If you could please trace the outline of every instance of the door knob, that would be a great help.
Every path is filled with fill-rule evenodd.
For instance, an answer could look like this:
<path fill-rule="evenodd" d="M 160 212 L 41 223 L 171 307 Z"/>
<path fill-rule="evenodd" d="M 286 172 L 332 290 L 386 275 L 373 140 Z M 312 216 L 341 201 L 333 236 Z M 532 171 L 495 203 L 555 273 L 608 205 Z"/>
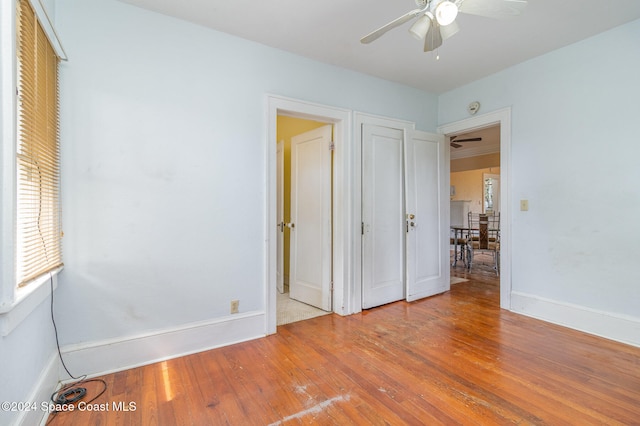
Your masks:
<path fill-rule="evenodd" d="M 411 221 L 412 220 L 415 218 L 415 215 L 413 214 L 409 214 L 408 217 Z"/>

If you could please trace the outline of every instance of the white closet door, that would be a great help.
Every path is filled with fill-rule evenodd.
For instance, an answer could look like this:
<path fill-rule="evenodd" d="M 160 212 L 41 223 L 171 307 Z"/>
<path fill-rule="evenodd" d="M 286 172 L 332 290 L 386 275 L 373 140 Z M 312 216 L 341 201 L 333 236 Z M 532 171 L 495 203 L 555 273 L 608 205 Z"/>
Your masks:
<path fill-rule="evenodd" d="M 405 240 L 403 162 L 404 131 L 375 125 L 363 124 L 362 135 L 362 220 L 363 224 L 362 247 L 362 305 L 364 309 L 403 299 L 405 295 L 405 282 L 404 277 L 405 263 L 404 254 Z"/>
<path fill-rule="evenodd" d="M 445 205 L 449 200 L 446 182 L 445 152 L 446 146 L 443 136 L 424 132 L 413 131 L 407 141 L 406 146 L 405 174 L 406 178 L 406 218 L 407 224 L 406 247 L 407 265 L 406 272 L 407 282 L 406 300 L 410 301 L 440 293 L 449 289 L 449 268 L 447 219 L 443 213 Z"/>

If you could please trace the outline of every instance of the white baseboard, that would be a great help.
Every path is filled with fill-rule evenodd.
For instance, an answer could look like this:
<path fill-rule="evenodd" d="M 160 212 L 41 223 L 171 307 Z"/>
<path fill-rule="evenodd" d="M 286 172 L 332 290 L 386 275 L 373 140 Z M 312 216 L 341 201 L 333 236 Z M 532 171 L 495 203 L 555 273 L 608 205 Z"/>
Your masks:
<path fill-rule="evenodd" d="M 593 309 L 582 306 L 552 300 L 520 292 L 511 292 L 511 311 L 518 313 L 595 335 L 612 340 L 635 346 L 640 348 L 640 318 L 631 317 Z"/>
<path fill-rule="evenodd" d="M 24 401 L 35 404 L 35 409 L 31 410 L 22 410 L 11 424 L 20 425 L 33 425 L 44 424 L 48 415 L 48 411 L 43 409 L 43 402 L 49 402 L 51 395 L 56 389 L 58 382 L 58 370 L 59 362 L 57 352 L 52 354 L 46 365 L 41 372 L 40 376 L 35 384 L 31 393 Z"/>
<path fill-rule="evenodd" d="M 63 359 L 72 374 L 93 377 L 166 360 L 258 338 L 265 336 L 265 313 L 261 311 L 233 315 L 211 321 L 193 323 L 177 328 L 167 329 L 121 339 L 112 339 L 85 344 L 65 346 L 62 350 Z M 60 377 L 69 378 L 61 366 Z"/>

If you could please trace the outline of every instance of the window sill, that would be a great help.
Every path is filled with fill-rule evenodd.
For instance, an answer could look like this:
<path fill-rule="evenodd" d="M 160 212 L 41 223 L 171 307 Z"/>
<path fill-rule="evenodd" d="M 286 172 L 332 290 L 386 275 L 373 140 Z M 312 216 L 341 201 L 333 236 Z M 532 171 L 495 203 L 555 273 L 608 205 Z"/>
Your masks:
<path fill-rule="evenodd" d="M 17 288 L 15 295 L 15 300 L 11 303 L 5 306 L 0 307 L 0 336 L 7 336 L 41 304 L 51 293 L 51 286 L 50 279 L 53 279 L 53 289 L 57 288 L 59 272 L 64 268 L 62 266 L 38 278 L 24 288 Z"/>

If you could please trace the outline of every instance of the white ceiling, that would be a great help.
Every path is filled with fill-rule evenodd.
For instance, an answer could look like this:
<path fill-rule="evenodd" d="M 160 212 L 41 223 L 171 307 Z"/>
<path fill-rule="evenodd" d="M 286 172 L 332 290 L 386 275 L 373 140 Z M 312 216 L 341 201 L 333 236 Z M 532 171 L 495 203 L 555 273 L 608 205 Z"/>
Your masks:
<path fill-rule="evenodd" d="M 359 43 L 361 37 L 416 7 L 414 0 L 232 0 L 119 0 L 130 4 L 195 23 L 320 61 L 401 83 L 435 93 L 442 93 L 516 64 L 591 36 L 627 22 L 640 18 L 640 0 L 530 0 L 522 15 L 508 20 L 498 20 L 460 13 L 457 19 L 461 30 L 438 49 L 439 61 L 434 53 L 423 53 L 421 44 L 407 33 L 412 21 L 394 29 L 369 45 Z"/>

